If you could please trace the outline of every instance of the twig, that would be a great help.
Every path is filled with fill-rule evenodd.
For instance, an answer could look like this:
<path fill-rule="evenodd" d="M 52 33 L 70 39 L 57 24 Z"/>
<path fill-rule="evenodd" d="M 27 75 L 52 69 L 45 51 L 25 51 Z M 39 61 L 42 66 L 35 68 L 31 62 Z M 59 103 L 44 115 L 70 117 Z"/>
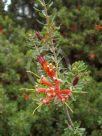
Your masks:
<path fill-rule="evenodd" d="M 68 121 L 68 124 L 71 124 L 67 126 L 69 127 L 72 128 L 74 127 L 74 125 L 71 118 L 67 107 L 65 107 L 66 112 Z"/>

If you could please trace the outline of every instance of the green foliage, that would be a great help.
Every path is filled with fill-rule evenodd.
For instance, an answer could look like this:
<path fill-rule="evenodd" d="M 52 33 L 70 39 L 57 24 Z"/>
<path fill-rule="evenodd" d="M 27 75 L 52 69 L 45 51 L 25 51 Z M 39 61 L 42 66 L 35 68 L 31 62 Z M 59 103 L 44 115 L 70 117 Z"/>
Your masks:
<path fill-rule="evenodd" d="M 28 106 L 28 102 L 27 104 L 25 100 L 24 102 L 23 94 L 24 93 L 18 90 L 22 87 L 20 86 L 24 86 L 28 85 L 29 80 L 28 79 L 26 71 L 26 65 L 28 57 L 27 56 L 27 43 L 25 42 L 26 38 L 26 34 L 24 29 L 22 29 L 19 27 L 15 28 L 14 25 L 14 24 L 11 19 L 7 16 L 4 17 L 0 16 L 0 20 L 2 20 L 0 23 L 3 29 L 3 31 L 0 35 L 0 77 L 2 86 L 0 88 L 0 131 L 0 135 L 4 136 L 5 135 L 10 136 L 8 135 L 13 136 L 20 135 L 18 136 L 29 135 L 33 120 L 33 116 L 31 111 L 29 109 L 26 113 L 25 107 L 26 109 Z M 6 131 L 6 135 L 5 133 Z"/>
<path fill-rule="evenodd" d="M 57 105 L 52 104 L 48 106 L 40 108 L 33 116 L 32 111 L 37 107 L 36 103 L 32 98 L 36 98 L 35 93 L 20 88 L 33 88 L 33 86 L 36 82 L 36 77 L 33 79 L 31 75 L 28 75 L 26 71 L 30 69 L 31 70 L 40 75 L 43 73 L 40 70 L 38 73 L 38 67 L 36 63 L 36 57 L 37 53 L 32 45 L 38 42 L 35 36 L 34 31 L 37 29 L 42 30 L 40 34 L 45 37 L 48 33 L 48 26 L 43 27 L 43 25 L 37 22 L 38 19 L 44 23 L 45 23 L 43 19 L 45 13 L 38 15 L 38 12 L 33 9 L 33 5 L 31 1 L 26 1 L 21 0 L 17 1 L 12 1 L 8 11 L 4 13 L 4 4 L 0 1 L 0 12 L 3 16 L 0 15 L 0 80 L 0 136 L 25 136 L 29 135 L 36 136 L 49 136 L 47 135 L 55 136 L 59 135 L 64 136 L 85 136 L 83 135 L 92 136 L 102 136 L 102 92 L 101 94 L 102 86 L 102 31 L 95 31 L 95 25 L 98 24 L 102 25 L 102 9 L 101 11 L 102 1 L 100 0 L 83 0 L 79 1 L 65 0 L 61 1 L 57 0 L 53 1 L 54 2 L 54 6 L 50 7 L 51 19 L 48 24 L 52 26 L 54 14 L 58 27 L 60 25 L 60 32 L 58 32 L 58 28 L 56 26 L 54 32 L 50 35 L 55 37 L 54 42 L 55 45 L 60 48 L 57 55 L 59 58 L 59 65 L 61 68 L 64 63 L 63 69 L 58 69 L 61 73 L 60 76 L 63 80 L 62 88 L 67 87 L 71 87 L 75 90 L 79 91 L 88 92 L 85 94 L 74 94 L 72 98 L 72 102 L 70 104 L 74 112 L 71 116 L 74 124 L 74 129 L 66 128 L 67 124 L 67 117 L 66 113 L 63 108 Z M 17 11 L 17 7 L 22 6 L 27 4 L 30 8 L 30 16 L 20 15 L 22 19 L 20 20 L 17 19 L 18 15 Z M 48 51 L 44 45 L 49 43 L 51 39 L 50 38 L 43 44 L 40 41 L 38 45 L 44 55 L 47 55 L 48 60 L 51 55 Z M 72 86 L 72 82 L 76 76 L 80 77 L 78 84 L 76 86 Z M 24 95 L 26 94 L 31 96 L 29 100 L 25 100 Z M 34 43 L 28 39 L 32 36 L 34 36 Z M 35 30 L 26 30 L 29 28 L 33 28 Z M 94 80 L 89 77 L 90 73 Z M 41 6 L 38 7 L 42 10 Z M 54 7 L 57 9 L 51 9 Z M 35 12 L 35 18 L 33 15 Z M 1 29 L 3 27 L 3 32 Z M 37 1 L 34 3 L 37 4 Z M 67 68 L 65 67 L 70 66 Z"/>
<path fill-rule="evenodd" d="M 85 129 L 84 128 L 80 128 L 80 126 L 78 126 L 78 124 L 74 124 L 76 125 L 74 128 L 74 129 L 69 128 L 69 130 L 67 127 L 64 131 L 64 134 L 60 135 L 63 136 L 84 136 L 85 135 L 84 131 L 85 133 Z"/>

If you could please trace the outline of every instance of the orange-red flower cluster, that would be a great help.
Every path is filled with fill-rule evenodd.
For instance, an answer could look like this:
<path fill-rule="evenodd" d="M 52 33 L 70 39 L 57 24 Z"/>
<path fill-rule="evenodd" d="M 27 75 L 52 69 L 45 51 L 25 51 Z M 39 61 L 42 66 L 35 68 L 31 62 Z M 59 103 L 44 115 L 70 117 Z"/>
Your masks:
<path fill-rule="evenodd" d="M 63 90 L 60 88 L 60 85 L 62 81 L 61 80 L 56 78 L 57 79 L 54 78 L 53 82 L 48 81 L 44 76 L 42 76 L 39 81 L 39 83 L 44 85 L 48 88 L 36 88 L 36 92 L 40 93 L 44 93 L 46 96 L 47 97 L 42 100 L 43 105 L 44 104 L 49 104 L 51 100 L 52 100 L 56 97 L 57 98 L 62 102 L 65 102 L 71 95 L 71 89 L 67 89 Z"/>
<path fill-rule="evenodd" d="M 42 68 L 48 76 L 49 77 L 50 77 L 52 81 L 51 82 L 49 81 L 43 76 L 40 78 L 39 83 L 46 86 L 48 88 L 36 88 L 36 90 L 38 93 L 42 93 L 46 95 L 46 96 L 42 101 L 43 104 L 49 104 L 51 100 L 53 100 L 55 98 L 59 99 L 61 102 L 65 102 L 71 95 L 71 89 L 67 88 L 69 89 L 62 90 L 60 87 L 61 82 L 62 84 L 62 80 L 57 78 L 56 75 L 56 71 L 53 65 L 48 63 L 45 59 L 44 56 L 40 55 L 37 57 L 38 62 L 42 65 Z"/>
<path fill-rule="evenodd" d="M 102 25 L 98 25 L 98 23 L 95 27 L 97 31 L 102 31 Z"/>

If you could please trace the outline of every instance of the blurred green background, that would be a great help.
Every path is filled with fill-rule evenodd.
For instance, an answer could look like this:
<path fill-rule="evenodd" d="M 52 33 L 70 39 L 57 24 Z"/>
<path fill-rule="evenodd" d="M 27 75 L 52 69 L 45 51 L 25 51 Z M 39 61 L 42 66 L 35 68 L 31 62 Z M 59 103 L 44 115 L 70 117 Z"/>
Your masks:
<path fill-rule="evenodd" d="M 30 59 L 32 59 L 31 67 L 36 71 L 36 65 L 31 57 L 32 52 L 36 55 L 36 51 L 30 48 L 30 43 L 28 39 L 30 32 L 33 36 L 34 31 L 42 31 L 43 26 L 36 21 L 39 20 L 44 21 L 35 10 L 34 6 L 35 8 L 41 8 L 36 1 L 32 0 L 1 0 L 0 3 L 0 136 L 84 136 L 102 136 L 102 30 L 98 32 L 95 28 L 96 24 L 102 25 L 102 0 L 53 0 L 53 5 L 49 13 L 56 16 L 55 20 L 58 27 L 60 24 L 60 35 L 62 38 L 59 43 L 63 50 L 66 55 L 64 56 L 68 61 L 65 62 L 71 64 L 79 60 L 83 60 L 87 64 L 90 71 L 93 79 L 89 86 L 85 89 L 88 93 L 87 95 L 79 96 L 75 102 L 72 105 L 74 112 L 71 116 L 75 126 L 74 130 L 67 128 L 67 121 L 64 109 L 60 107 L 52 106 L 48 107 L 48 106 L 40 108 L 37 113 L 33 116 L 32 112 L 37 105 L 30 99 L 26 101 L 22 95 L 23 92 L 19 89 L 25 87 L 29 88 L 34 87 L 30 80 L 26 72 Z M 50 0 L 46 0 L 47 4 Z"/>

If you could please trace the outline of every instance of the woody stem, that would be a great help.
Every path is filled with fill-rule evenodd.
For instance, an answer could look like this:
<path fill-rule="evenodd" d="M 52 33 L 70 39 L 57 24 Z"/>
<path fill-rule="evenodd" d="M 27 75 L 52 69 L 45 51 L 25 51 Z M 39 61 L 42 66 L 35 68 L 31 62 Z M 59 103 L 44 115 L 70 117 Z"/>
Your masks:
<path fill-rule="evenodd" d="M 71 124 L 69 125 L 68 126 L 68 127 L 73 128 L 74 126 L 74 125 L 71 118 L 67 107 L 65 107 L 66 112 L 67 116 L 68 124 Z"/>

